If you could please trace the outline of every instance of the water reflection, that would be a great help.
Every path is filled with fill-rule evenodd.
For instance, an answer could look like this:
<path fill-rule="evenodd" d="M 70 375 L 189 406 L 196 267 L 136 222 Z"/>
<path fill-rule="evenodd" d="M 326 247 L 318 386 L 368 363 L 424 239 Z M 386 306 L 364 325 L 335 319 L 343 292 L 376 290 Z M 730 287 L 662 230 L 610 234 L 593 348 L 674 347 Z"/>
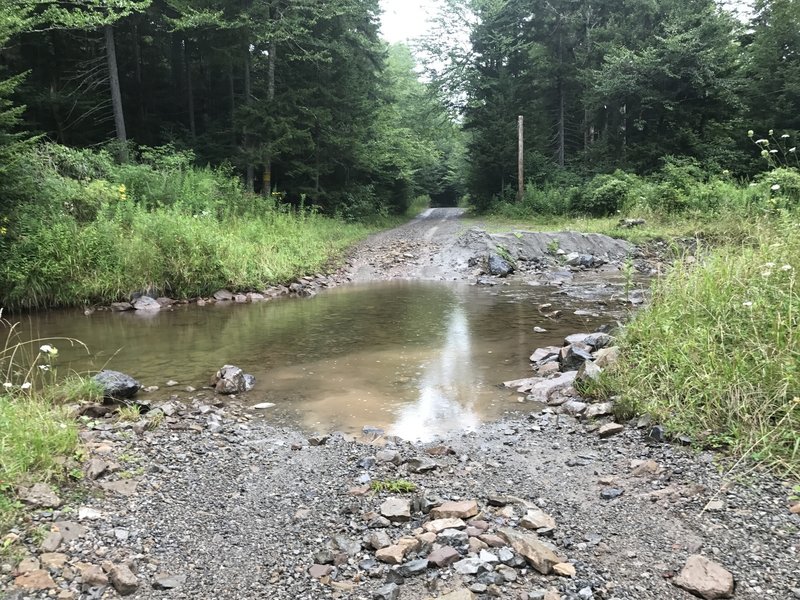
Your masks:
<path fill-rule="evenodd" d="M 477 398 L 477 390 L 474 379 L 473 353 L 469 321 L 463 303 L 458 303 L 450 316 L 443 346 L 435 357 L 427 363 L 419 383 L 417 400 L 400 408 L 396 422 L 390 427 L 390 433 L 406 439 L 419 439 L 426 441 L 456 429 L 473 429 L 479 424 L 480 419 L 475 409 Z"/>

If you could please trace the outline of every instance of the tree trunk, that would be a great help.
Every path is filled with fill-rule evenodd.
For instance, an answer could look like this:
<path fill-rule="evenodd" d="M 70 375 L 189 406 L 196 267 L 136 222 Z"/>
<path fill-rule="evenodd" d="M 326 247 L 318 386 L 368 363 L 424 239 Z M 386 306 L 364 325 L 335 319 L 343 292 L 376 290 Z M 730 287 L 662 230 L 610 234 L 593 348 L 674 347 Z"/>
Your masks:
<path fill-rule="evenodd" d="M 273 110 L 273 104 L 275 96 L 275 70 L 277 50 L 277 42 L 273 39 L 270 43 L 268 61 L 268 89 L 267 98 L 269 105 L 269 110 Z M 265 196 L 270 194 L 272 187 L 272 171 L 271 148 L 271 139 L 267 145 L 267 153 L 264 159 L 263 181 L 262 192 Z"/>
<path fill-rule="evenodd" d="M 137 110 L 139 118 L 139 127 L 143 126 L 145 119 L 145 95 L 143 91 L 142 64 L 141 47 L 138 24 L 133 24 L 133 41 L 134 63 L 134 73 L 137 87 L 135 96 L 137 100 Z"/>
<path fill-rule="evenodd" d="M 252 161 L 250 143 L 250 138 L 247 125 L 243 126 L 243 134 L 246 157 L 246 189 L 252 193 L 254 190 L 254 183 L 255 171 Z M 251 62 L 249 45 L 247 45 L 244 63 L 244 91 L 245 105 L 250 106 L 252 101 Z M 248 114 L 246 118 L 250 118 Z"/>
<path fill-rule="evenodd" d="M 230 111 L 230 122 L 231 140 L 234 148 L 237 144 L 237 139 L 235 117 L 235 110 L 236 106 L 235 97 L 234 72 L 234 65 L 232 59 L 229 64 L 228 75 L 228 79 Z"/>
<path fill-rule="evenodd" d="M 190 134 L 193 141 L 196 139 L 196 120 L 195 113 L 194 94 L 191 67 L 191 58 L 188 49 L 188 44 L 184 39 L 184 53 L 185 51 L 184 61 L 186 72 L 187 105 Z"/>
<path fill-rule="evenodd" d="M 559 105 L 558 130 L 558 141 L 557 158 L 559 167 L 563 168 L 565 164 L 565 93 L 563 79 L 563 39 L 561 33 L 559 33 L 559 70 L 558 83 Z"/>
<path fill-rule="evenodd" d="M 518 116 L 518 182 L 517 201 L 521 202 L 524 197 L 525 186 L 524 177 L 524 120 L 523 116 Z"/>
<path fill-rule="evenodd" d="M 127 160 L 127 151 L 126 147 L 127 139 L 118 70 L 115 48 L 113 25 L 105 25 L 106 52 L 111 92 L 112 106 L 117 140 L 119 141 L 121 146 L 119 159 L 124 162 Z"/>

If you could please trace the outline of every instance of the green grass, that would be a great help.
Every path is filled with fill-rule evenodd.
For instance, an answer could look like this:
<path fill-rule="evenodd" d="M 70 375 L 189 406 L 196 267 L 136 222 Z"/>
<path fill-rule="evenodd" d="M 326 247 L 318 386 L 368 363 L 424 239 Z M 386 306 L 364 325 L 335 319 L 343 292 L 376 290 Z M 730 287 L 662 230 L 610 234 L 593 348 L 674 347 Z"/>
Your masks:
<path fill-rule="evenodd" d="M 370 485 L 370 489 L 374 492 L 407 493 L 413 493 L 418 489 L 415 483 L 402 479 L 392 479 L 390 480 L 383 480 L 373 481 Z"/>
<path fill-rule="evenodd" d="M 707 254 L 696 264 L 677 263 L 669 274 L 654 284 L 652 303 L 635 316 L 622 335 L 622 367 L 604 375 L 602 387 L 622 393 L 619 407 L 622 417 L 649 412 L 674 432 L 689 434 L 702 445 L 726 447 L 798 474 L 800 470 L 800 382 L 800 296 L 797 279 L 800 268 L 800 234 L 794 221 L 787 220 L 767 226 L 750 223 L 755 243 L 730 245 Z"/>

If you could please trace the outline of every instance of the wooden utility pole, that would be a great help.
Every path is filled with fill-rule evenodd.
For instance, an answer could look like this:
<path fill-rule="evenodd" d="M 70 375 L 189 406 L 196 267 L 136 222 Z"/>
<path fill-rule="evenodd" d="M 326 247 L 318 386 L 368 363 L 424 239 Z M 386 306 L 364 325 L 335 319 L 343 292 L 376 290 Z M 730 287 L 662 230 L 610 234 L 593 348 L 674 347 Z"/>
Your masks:
<path fill-rule="evenodd" d="M 524 196 L 525 187 L 524 180 L 524 139 L 523 116 L 518 116 L 518 184 L 517 201 L 521 202 Z"/>

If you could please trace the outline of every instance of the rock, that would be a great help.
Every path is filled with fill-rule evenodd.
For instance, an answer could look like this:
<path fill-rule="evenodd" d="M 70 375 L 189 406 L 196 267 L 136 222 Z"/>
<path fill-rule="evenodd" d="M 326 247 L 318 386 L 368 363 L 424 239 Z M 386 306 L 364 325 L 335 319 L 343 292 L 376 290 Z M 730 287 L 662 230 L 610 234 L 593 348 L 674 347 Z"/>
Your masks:
<path fill-rule="evenodd" d="M 155 299 L 149 296 L 141 296 L 132 302 L 132 306 L 135 310 L 140 311 L 145 311 L 149 312 L 161 310 L 161 304 Z"/>
<path fill-rule="evenodd" d="M 321 579 L 328 576 L 334 571 L 334 567 L 330 565 L 315 564 L 308 568 L 308 574 L 313 578 L 317 579 Z"/>
<path fill-rule="evenodd" d="M 398 570 L 399 574 L 403 577 L 410 577 L 419 575 L 427 570 L 428 566 L 428 559 L 418 559 L 416 560 L 410 561 L 402 565 Z"/>
<path fill-rule="evenodd" d="M 648 433 L 647 437 L 650 442 L 660 443 L 664 442 L 666 435 L 664 428 L 662 426 L 656 425 L 651 428 Z"/>
<path fill-rule="evenodd" d="M 624 491 L 617 488 L 609 487 L 601 491 L 600 497 L 605 500 L 609 500 L 617 498 L 623 495 Z"/>
<path fill-rule="evenodd" d="M 125 497 L 130 497 L 135 494 L 138 486 L 138 481 L 131 479 L 123 479 L 111 482 L 104 482 L 100 483 L 100 487 L 107 491 L 114 492 Z"/>
<path fill-rule="evenodd" d="M 264 402 L 265 403 L 260 403 L 252 406 L 251 408 L 255 410 L 263 410 L 274 407 L 275 405 L 274 403 Z"/>
<path fill-rule="evenodd" d="M 536 349 L 530 357 L 530 361 L 537 364 L 542 364 L 548 361 L 550 361 L 558 357 L 561 348 L 557 346 L 548 346 L 546 347 Z"/>
<path fill-rule="evenodd" d="M 22 560 L 17 566 L 16 570 L 16 574 L 20 575 L 41 569 L 41 563 L 37 558 L 29 556 Z"/>
<path fill-rule="evenodd" d="M 245 392 L 247 388 L 247 384 L 245 378 L 245 374 L 240 368 L 233 365 L 224 365 L 215 375 L 211 381 L 211 385 L 218 394 L 230 395 Z"/>
<path fill-rule="evenodd" d="M 251 292 L 246 294 L 247 299 L 251 302 L 260 302 L 265 300 L 266 299 L 264 295 L 259 293 L 258 293 Z"/>
<path fill-rule="evenodd" d="M 529 510 L 526 514 L 520 521 L 520 526 L 527 529 L 537 530 L 542 528 L 551 529 L 556 529 L 556 521 L 549 515 L 540 510 Z"/>
<path fill-rule="evenodd" d="M 550 544 L 541 540 L 534 535 L 520 533 L 508 528 L 498 530 L 498 534 L 509 543 L 516 553 L 522 555 L 540 574 L 547 575 L 552 571 L 554 565 L 567 561 L 558 555 L 554 547 Z"/>
<path fill-rule="evenodd" d="M 395 465 L 399 465 L 402 461 L 402 459 L 399 452 L 395 450 L 382 450 L 377 452 L 375 456 L 376 462 L 381 463 L 390 463 Z"/>
<path fill-rule="evenodd" d="M 562 600 L 562 597 L 556 588 L 548 588 L 544 593 L 541 600 Z"/>
<path fill-rule="evenodd" d="M 579 344 L 571 344 L 560 349 L 559 356 L 559 360 L 562 370 L 566 371 L 577 370 L 587 361 L 592 361 L 594 357 L 592 356 L 587 347 L 583 347 Z"/>
<path fill-rule="evenodd" d="M 557 377 L 540 382 L 533 386 L 529 398 L 530 400 L 547 403 L 555 392 L 568 388 L 574 383 L 577 373 L 576 371 L 563 373 Z"/>
<path fill-rule="evenodd" d="M 133 397 L 142 388 L 137 380 L 121 372 L 110 370 L 102 370 L 92 378 L 102 385 L 104 398 L 112 400 L 125 400 Z"/>
<path fill-rule="evenodd" d="M 215 301 L 221 302 L 228 301 L 232 301 L 234 297 L 233 293 L 226 289 L 221 289 L 217 291 L 212 295 Z"/>
<path fill-rule="evenodd" d="M 395 544 L 378 550 L 375 554 L 375 558 L 379 561 L 384 563 L 397 565 L 402 563 L 408 549 L 408 546 Z"/>
<path fill-rule="evenodd" d="M 590 361 L 585 361 L 578 370 L 576 381 L 582 382 L 597 381 L 602 373 L 602 369 L 594 362 Z"/>
<path fill-rule="evenodd" d="M 469 589 L 462 588 L 440 596 L 436 600 L 474 600 L 475 596 Z M 428 598 L 425 600 L 435 600 L 432 598 Z"/>
<path fill-rule="evenodd" d="M 709 600 L 732 597 L 734 590 L 734 576 L 721 565 L 702 556 L 697 554 L 689 556 L 681 571 L 673 580 L 674 584 L 696 596 Z"/>
<path fill-rule="evenodd" d="M 433 459 L 426 457 L 415 457 L 407 461 L 408 470 L 413 473 L 423 473 L 431 471 L 438 468 L 438 464 Z"/>
<path fill-rule="evenodd" d="M 448 529 L 441 532 L 437 537 L 437 542 L 443 545 L 460 546 L 467 543 L 469 539 L 468 534 L 464 531 L 453 529 Z"/>
<path fill-rule="evenodd" d="M 789 508 L 789 512 L 792 514 L 800 514 L 800 503 L 796 504 L 795 504 Z"/>
<path fill-rule="evenodd" d="M 377 589 L 373 594 L 373 600 L 398 600 L 400 596 L 400 589 L 396 583 L 389 583 Z"/>
<path fill-rule="evenodd" d="M 255 386 L 256 380 L 254 376 L 250 374 L 245 373 L 244 375 L 245 387 L 245 391 L 251 391 Z"/>
<path fill-rule="evenodd" d="M 570 563 L 560 563 L 553 566 L 553 572 L 557 575 L 567 577 L 575 577 L 576 573 L 576 569 L 574 565 Z"/>
<path fill-rule="evenodd" d="M 500 562 L 499 558 L 494 554 L 483 548 L 479 553 L 478 558 L 483 562 L 487 564 L 494 565 Z"/>
<path fill-rule="evenodd" d="M 234 302 L 241 304 L 246 303 L 248 302 L 248 298 L 246 295 L 242 294 L 236 294 L 234 297 Z"/>
<path fill-rule="evenodd" d="M 440 506 L 433 508 L 430 512 L 430 516 L 434 519 L 444 519 L 448 518 L 457 519 L 468 519 L 476 516 L 479 512 L 478 505 L 475 500 L 455 502 L 454 501 L 446 502 Z"/>
<path fill-rule="evenodd" d="M 487 566 L 479 558 L 466 558 L 456 562 L 452 566 L 454 571 L 459 574 L 464 575 L 474 575 L 482 571 L 487 570 Z"/>
<path fill-rule="evenodd" d="M 109 465 L 107 462 L 97 458 L 91 458 L 86 464 L 85 469 L 87 478 L 91 480 L 96 480 L 108 470 Z"/>
<path fill-rule="evenodd" d="M 68 543 L 81 538 L 88 532 L 87 528 L 74 522 L 64 521 L 59 521 L 54 524 L 55 529 L 61 534 L 64 543 Z"/>
<path fill-rule="evenodd" d="M 618 227 L 623 228 L 631 228 L 641 226 L 646 224 L 646 220 L 639 218 L 634 219 L 632 218 L 626 218 L 620 220 L 617 225 Z"/>
<path fill-rule="evenodd" d="M 584 413 L 584 417 L 590 419 L 613 414 L 614 403 L 610 401 L 601 403 L 589 405 Z"/>
<path fill-rule="evenodd" d="M 430 553 L 427 559 L 430 564 L 437 567 L 446 567 L 456 562 L 461 559 L 461 555 L 452 546 L 441 546 Z"/>
<path fill-rule="evenodd" d="M 328 435 L 324 434 L 322 435 L 318 435 L 309 437 L 307 441 L 308 441 L 309 445 L 314 447 L 321 446 L 325 445 L 331 437 Z"/>
<path fill-rule="evenodd" d="M 595 364 L 601 368 L 607 368 L 613 366 L 619 361 L 621 349 L 617 346 L 599 349 L 595 355 Z"/>
<path fill-rule="evenodd" d="M 646 461 L 634 461 L 631 463 L 632 469 L 632 475 L 635 477 L 640 477 L 648 475 L 656 475 L 660 473 L 662 469 L 657 462 L 651 459 Z"/>
<path fill-rule="evenodd" d="M 610 346 L 614 342 L 614 338 L 609 334 L 601 332 L 597 332 L 589 335 L 584 338 L 583 343 L 595 350 L 599 350 Z"/>
<path fill-rule="evenodd" d="M 454 518 L 446 518 L 442 519 L 436 519 L 424 524 L 423 529 L 428 532 L 439 533 L 447 529 L 463 529 L 466 527 L 466 523 L 462 519 Z"/>
<path fill-rule="evenodd" d="M 44 552 L 55 552 L 61 544 L 63 539 L 62 534 L 57 531 L 50 531 L 45 537 L 40 545 L 40 549 Z"/>
<path fill-rule="evenodd" d="M 124 596 L 132 594 L 138 589 L 139 584 L 138 579 L 126 564 L 119 564 L 112 567 L 108 574 L 111 582 L 114 588 L 120 595 Z"/>
<path fill-rule="evenodd" d="M 134 310 L 133 305 L 127 302 L 115 302 L 110 305 L 112 312 L 122 312 Z"/>
<path fill-rule="evenodd" d="M 94 587 L 104 587 L 108 585 L 109 579 L 101 567 L 89 563 L 79 562 L 75 566 L 80 573 L 81 578 L 84 584 Z"/>
<path fill-rule="evenodd" d="M 559 409 L 559 411 L 570 415 L 576 417 L 584 413 L 588 406 L 585 402 L 583 402 L 576 400 L 567 400 Z"/>
<path fill-rule="evenodd" d="M 78 511 L 78 521 L 91 520 L 97 520 L 102 518 L 102 513 L 95 509 L 88 507 L 80 507 Z"/>
<path fill-rule="evenodd" d="M 154 576 L 152 586 L 155 590 L 169 590 L 178 588 L 186 582 L 186 575 L 173 575 L 166 573 L 159 573 Z"/>
<path fill-rule="evenodd" d="M 379 550 L 387 547 L 392 544 L 391 539 L 385 531 L 377 531 L 371 532 L 365 537 L 365 543 L 374 550 Z"/>
<path fill-rule="evenodd" d="M 41 564 L 44 569 L 61 569 L 66 564 L 68 557 L 66 554 L 53 552 L 51 553 L 43 553 L 40 557 Z"/>
<path fill-rule="evenodd" d="M 166 388 L 167 387 L 174 387 L 180 384 L 179 383 L 179 382 L 174 380 L 170 380 L 165 383 Z"/>
<path fill-rule="evenodd" d="M 57 587 L 55 583 L 48 572 L 40 569 L 31 571 L 15 578 L 14 583 L 15 586 L 22 589 L 34 591 L 48 589 L 54 589 Z"/>
<path fill-rule="evenodd" d="M 722 500 L 713 500 L 708 502 L 704 509 L 705 511 L 710 512 L 721 512 L 725 510 L 726 506 L 725 502 Z"/>
<path fill-rule="evenodd" d="M 598 434 L 601 439 L 606 439 L 614 436 L 624 431 L 624 426 L 620 424 L 616 423 L 609 423 L 602 426 L 598 429 Z"/>
<path fill-rule="evenodd" d="M 406 521 L 410 520 L 411 514 L 411 503 L 409 500 L 401 498 L 389 498 L 382 503 L 380 507 L 380 514 L 392 521 Z"/>
<path fill-rule="evenodd" d="M 32 507 L 43 508 L 58 508 L 61 504 L 61 500 L 46 483 L 38 483 L 29 488 L 20 488 L 18 495 L 21 500 Z"/>
<path fill-rule="evenodd" d="M 496 254 L 490 254 L 488 258 L 488 270 L 490 274 L 500 277 L 505 277 L 514 272 L 514 266 L 507 260 Z"/>
<path fill-rule="evenodd" d="M 593 334 L 585 333 L 575 333 L 577 334 L 572 334 L 564 338 L 563 346 L 569 346 L 575 344 L 586 344 L 585 340 Z"/>

